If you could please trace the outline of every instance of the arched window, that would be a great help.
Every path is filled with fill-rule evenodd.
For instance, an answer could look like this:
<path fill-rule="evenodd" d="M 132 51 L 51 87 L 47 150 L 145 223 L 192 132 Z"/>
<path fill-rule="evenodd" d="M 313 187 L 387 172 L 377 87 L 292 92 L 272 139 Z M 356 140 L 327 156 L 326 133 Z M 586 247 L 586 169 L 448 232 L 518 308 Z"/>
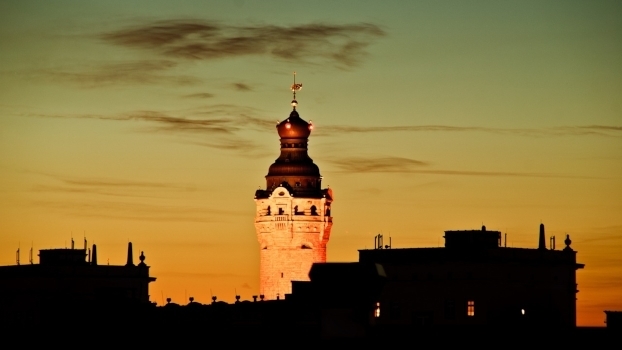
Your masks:
<path fill-rule="evenodd" d="M 317 211 L 317 207 L 314 205 L 313 205 L 310 207 L 311 215 L 318 215 Z"/>

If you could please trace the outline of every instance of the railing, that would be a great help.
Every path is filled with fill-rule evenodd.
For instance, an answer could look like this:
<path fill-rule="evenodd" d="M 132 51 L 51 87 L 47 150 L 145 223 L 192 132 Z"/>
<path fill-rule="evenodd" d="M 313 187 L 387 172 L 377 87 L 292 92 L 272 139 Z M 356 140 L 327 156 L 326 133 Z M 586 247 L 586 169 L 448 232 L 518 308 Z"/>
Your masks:
<path fill-rule="evenodd" d="M 289 215 L 274 215 L 274 221 L 288 221 L 289 219 Z"/>

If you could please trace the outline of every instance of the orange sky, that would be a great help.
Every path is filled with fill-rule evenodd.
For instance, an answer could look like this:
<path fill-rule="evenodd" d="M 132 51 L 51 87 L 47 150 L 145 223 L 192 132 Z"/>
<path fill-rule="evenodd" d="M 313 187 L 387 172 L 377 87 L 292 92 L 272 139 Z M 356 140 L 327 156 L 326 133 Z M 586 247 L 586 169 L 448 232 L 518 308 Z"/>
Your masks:
<path fill-rule="evenodd" d="M 151 287 L 151 300 L 161 303 L 168 296 L 179 302 L 190 296 L 206 302 L 212 293 L 230 302 L 237 291 L 245 300 L 258 293 L 258 246 L 254 230 L 254 190 L 265 185 L 264 176 L 280 150 L 274 123 L 289 114 L 291 74 L 295 69 L 304 87 L 298 96 L 300 117 L 315 122 L 309 152 L 335 194 L 333 230 L 328 248 L 328 261 L 356 261 L 358 249 L 372 246 L 376 233 L 391 235 L 394 247 L 442 246 L 443 230 L 486 227 L 508 233 L 508 246 L 536 247 L 539 222 L 561 242 L 567 232 L 585 269 L 578 272 L 578 325 L 603 325 L 605 309 L 622 309 L 622 75 L 622 4 L 617 1 L 585 1 L 500 3 L 496 1 L 398 2 L 368 3 L 324 0 L 315 3 L 223 1 L 143 2 L 108 1 L 104 3 L 9 1 L 0 3 L 0 265 L 12 264 L 19 245 L 25 262 L 31 245 L 35 250 L 69 245 L 72 234 L 80 247 L 83 235 L 97 243 L 101 263 L 123 264 L 129 238 L 138 254 L 143 249 L 157 281 Z"/>

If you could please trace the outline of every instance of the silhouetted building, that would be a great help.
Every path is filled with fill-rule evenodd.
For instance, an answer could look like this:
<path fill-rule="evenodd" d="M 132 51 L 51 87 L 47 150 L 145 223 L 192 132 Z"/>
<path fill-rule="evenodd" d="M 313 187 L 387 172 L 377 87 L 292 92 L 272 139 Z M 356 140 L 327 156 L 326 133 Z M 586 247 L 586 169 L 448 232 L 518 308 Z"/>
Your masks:
<path fill-rule="evenodd" d="M 291 292 L 291 282 L 299 280 L 303 281 L 308 280 L 308 273 L 313 263 L 326 261 L 326 247 L 329 240 L 332 226 L 331 206 L 333 195 L 331 189 L 322 189 L 321 184 L 322 179 L 318 167 L 308 155 L 308 139 L 313 128 L 313 124 L 302 119 L 296 110 L 297 102 L 295 98 L 296 92 L 302 85 L 294 82 L 291 88 L 294 92 L 293 109 L 288 118 L 276 124 L 276 128 L 280 137 L 281 154 L 269 168 L 266 178 L 266 188 L 257 190 L 254 197 L 256 204 L 255 226 L 260 248 L 260 292 L 267 299 L 282 298 Z"/>
<path fill-rule="evenodd" d="M 483 226 L 481 230 L 445 231 L 445 247 L 395 249 L 377 244 L 375 249 L 359 250 L 359 261 L 363 263 L 378 263 L 384 267 L 388 280 L 380 298 L 381 315 L 379 323 L 385 325 L 444 326 L 467 325 L 509 326 L 513 325 L 559 327 L 576 327 L 576 270 L 585 266 L 576 262 L 576 252 L 571 249 L 569 236 L 565 239 L 566 247 L 561 250 L 547 249 L 544 245 L 544 225 L 540 226 L 539 248 L 509 248 L 501 246 L 501 231 L 489 231 Z"/>
<path fill-rule="evenodd" d="M 606 315 L 606 321 L 605 321 L 607 329 L 615 330 L 619 330 L 618 331 L 622 330 L 622 311 L 604 311 Z"/>
<path fill-rule="evenodd" d="M 168 298 L 165 306 L 149 310 L 149 316 L 142 318 L 148 321 L 144 326 L 169 332 L 178 332 L 191 333 L 195 330 L 219 335 L 235 333 L 250 337 L 255 336 L 269 343 L 278 339 L 303 339 L 307 341 L 317 339 L 344 338 L 359 338 L 369 336 L 375 321 L 374 312 L 385 278 L 382 266 L 375 264 L 355 263 L 317 263 L 313 265 L 309 274 L 310 281 L 293 281 L 292 293 L 278 300 L 265 300 L 256 296 L 253 301 L 240 301 L 237 295 L 237 302 L 230 304 L 219 301 L 213 296 L 211 303 L 201 304 L 191 297 L 186 305 L 179 305 Z"/>
<path fill-rule="evenodd" d="M 127 312 L 138 306 L 149 305 L 149 283 L 156 279 L 149 276 L 149 267 L 145 263 L 145 255 L 141 252 L 139 264 L 133 265 L 132 243 L 128 243 L 128 258 L 125 265 L 99 265 L 97 259 L 97 248 L 94 244 L 87 260 L 87 249 L 68 249 L 44 249 L 39 251 L 39 264 L 34 264 L 31 257 L 29 264 L 9 266 L 0 266 L 0 324 L 11 325 L 27 325 L 51 323 L 62 321 L 77 324 L 83 321 L 84 314 L 88 312 L 92 315 L 100 317 L 107 312 L 118 311 Z"/>

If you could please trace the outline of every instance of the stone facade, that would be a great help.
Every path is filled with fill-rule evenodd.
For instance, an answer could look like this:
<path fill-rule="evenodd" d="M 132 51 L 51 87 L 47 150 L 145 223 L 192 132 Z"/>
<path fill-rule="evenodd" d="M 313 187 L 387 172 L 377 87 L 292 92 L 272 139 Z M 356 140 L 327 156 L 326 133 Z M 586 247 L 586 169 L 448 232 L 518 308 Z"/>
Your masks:
<path fill-rule="evenodd" d="M 330 214 L 330 205 L 332 201 L 329 196 L 320 198 L 296 198 L 284 187 L 278 187 L 265 199 L 256 199 L 256 211 L 255 226 L 260 247 L 260 292 L 267 299 L 283 298 L 285 294 L 291 294 L 291 281 L 309 281 L 308 274 L 313 263 L 318 262 L 326 262 L 326 247 L 329 240 L 332 226 L 332 218 Z"/>

